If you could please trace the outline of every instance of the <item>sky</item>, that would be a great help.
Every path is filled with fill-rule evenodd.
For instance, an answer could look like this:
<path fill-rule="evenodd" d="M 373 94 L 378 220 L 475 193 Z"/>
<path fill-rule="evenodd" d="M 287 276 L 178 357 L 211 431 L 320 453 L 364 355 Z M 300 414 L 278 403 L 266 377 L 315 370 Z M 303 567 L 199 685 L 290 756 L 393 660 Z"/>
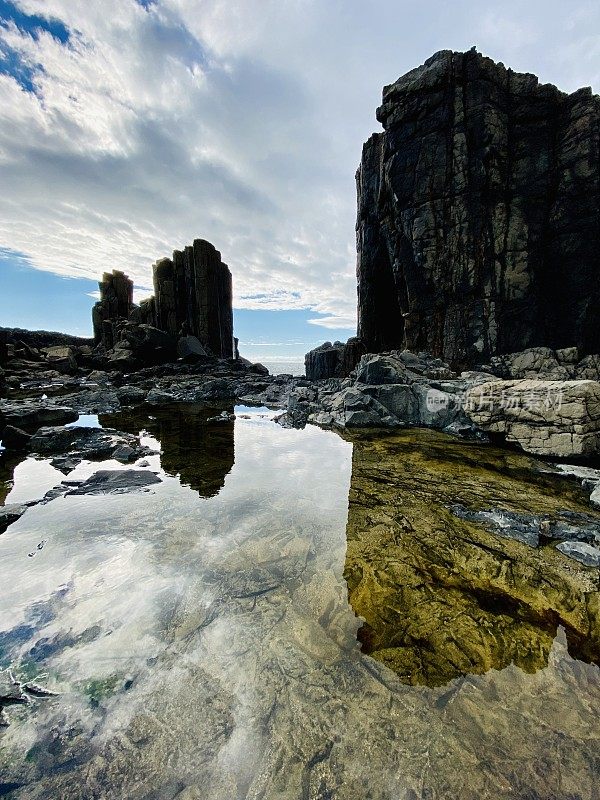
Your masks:
<path fill-rule="evenodd" d="M 260 360 L 300 355 L 323 340 L 345 339 L 356 331 L 355 176 L 363 142 L 380 127 L 374 116 L 384 87 L 440 49 L 467 50 L 471 46 L 518 71 L 531 72 L 569 92 L 586 85 L 600 90 L 600 5 L 596 2 L 521 2 L 377 0 L 27 0 L 0 0 L 0 325 L 57 329 L 88 336 L 91 332 L 90 311 L 99 278 L 104 270 L 123 269 L 136 281 L 136 298 L 151 294 L 151 263 L 198 238 L 211 240 L 233 272 L 235 324 L 243 355 Z"/>

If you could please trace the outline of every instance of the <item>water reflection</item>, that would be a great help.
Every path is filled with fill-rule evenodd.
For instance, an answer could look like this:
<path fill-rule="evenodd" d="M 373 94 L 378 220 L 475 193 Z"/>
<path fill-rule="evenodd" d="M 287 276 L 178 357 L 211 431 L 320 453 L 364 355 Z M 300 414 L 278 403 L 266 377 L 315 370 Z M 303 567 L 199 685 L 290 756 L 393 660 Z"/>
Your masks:
<path fill-rule="evenodd" d="M 0 450 L 0 505 L 4 505 L 13 486 L 13 478 L 15 467 L 22 461 L 22 456 L 11 454 L 4 450 Z"/>
<path fill-rule="evenodd" d="M 197 432 L 185 437 L 171 428 L 173 409 L 151 410 L 150 415 L 111 417 L 107 424 L 147 431 L 164 452 L 147 460 L 163 481 L 146 493 L 111 496 L 63 496 L 31 509 L 0 538 L 3 591 L 0 595 L 0 656 L 23 677 L 47 673 L 44 683 L 60 696 L 10 710 L 11 724 L 0 736 L 0 793 L 21 800 L 141 799 L 266 800 L 390 800 L 596 798 L 600 772 L 597 710 L 600 699 L 600 669 L 570 657 L 562 627 L 534 675 L 514 666 L 453 679 L 441 687 L 410 686 L 384 664 L 361 653 L 357 641 L 358 619 L 348 601 L 345 568 L 355 608 L 361 610 L 353 564 L 378 579 L 384 596 L 389 587 L 378 575 L 413 559 L 420 581 L 425 568 L 451 586 L 450 577 L 463 563 L 442 561 L 430 535 L 447 527 L 433 519 L 444 503 L 432 499 L 458 485 L 465 506 L 478 490 L 481 455 L 450 449 L 443 468 L 454 472 L 432 477 L 426 463 L 437 454 L 427 441 L 413 441 L 402 453 L 411 482 L 386 495 L 386 481 L 394 476 L 386 443 L 379 450 L 359 438 L 354 444 L 315 428 L 287 431 L 251 412 L 238 414 L 233 431 L 235 446 L 213 471 L 206 463 L 214 434 L 229 443 L 232 434 L 196 420 Z M 417 532 L 431 528 L 429 541 L 419 548 L 416 535 L 403 560 L 387 548 L 404 535 L 399 516 L 407 517 Z M 488 484 L 500 498 L 519 470 L 506 474 L 496 462 L 497 479 Z M 530 576 L 537 592 L 547 573 L 540 563 Z M 70 478 L 84 477 L 99 466 L 83 463 Z M 466 567 L 472 571 L 482 544 L 477 539 Z M 376 608 L 376 584 L 368 587 L 371 607 Z M 29 558 L 42 537 L 47 544 Z"/>
<path fill-rule="evenodd" d="M 178 476 L 182 484 L 198 492 L 201 497 L 213 497 L 224 487 L 226 477 L 230 472 L 235 461 L 234 442 L 234 419 L 223 422 L 215 420 L 222 412 L 233 416 L 234 406 L 220 406 L 216 408 L 194 405 L 174 404 L 162 407 L 144 407 L 124 410 L 118 413 L 101 415 L 99 419 L 103 426 L 135 434 L 145 431 L 161 443 L 161 467 L 169 475 Z"/>
<path fill-rule="evenodd" d="M 364 651 L 392 668 L 406 683 L 436 686 L 462 675 L 504 668 L 512 663 L 529 673 L 546 666 L 559 624 L 565 629 L 570 654 L 591 663 L 600 663 L 600 635 L 598 570 L 588 568 L 557 553 L 551 543 L 539 549 L 494 534 L 480 525 L 457 518 L 450 509 L 457 502 L 474 509 L 496 507 L 527 514 L 542 513 L 550 519 L 554 513 L 570 510 L 600 520 L 577 485 L 538 471 L 540 465 L 527 456 L 451 439 L 431 431 L 408 431 L 390 435 L 361 434 L 353 437 L 352 478 L 347 529 L 348 546 L 345 569 L 351 605 L 366 620 L 358 635 Z"/>

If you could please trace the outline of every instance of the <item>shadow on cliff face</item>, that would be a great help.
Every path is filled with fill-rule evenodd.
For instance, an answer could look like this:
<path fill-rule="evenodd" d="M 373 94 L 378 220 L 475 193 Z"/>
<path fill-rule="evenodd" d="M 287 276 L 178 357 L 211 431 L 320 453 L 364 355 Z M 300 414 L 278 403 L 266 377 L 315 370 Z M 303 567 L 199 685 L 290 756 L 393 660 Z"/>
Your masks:
<path fill-rule="evenodd" d="M 566 557 L 542 536 L 537 547 L 511 538 L 510 529 L 502 536 L 479 521 L 487 515 L 469 513 L 494 507 L 526 521 L 540 515 L 550 520 L 571 511 L 571 519 L 584 519 L 589 526 L 600 522 L 600 514 L 591 510 L 579 485 L 538 470 L 543 467 L 531 457 L 458 441 L 432 431 L 414 430 L 394 434 L 366 433 L 350 437 L 354 444 L 349 509 L 345 571 L 351 605 L 365 621 L 358 634 L 363 651 L 392 668 L 406 684 L 442 685 L 458 676 L 503 668 L 512 663 L 530 674 L 545 666 L 559 626 L 565 629 L 570 655 L 586 662 L 600 663 L 600 635 L 598 571 Z M 471 511 L 457 518 L 456 507 Z"/>
<path fill-rule="evenodd" d="M 161 443 L 161 467 L 167 474 L 178 477 L 183 486 L 188 486 L 206 498 L 216 496 L 224 486 L 226 477 L 234 466 L 234 420 L 214 422 L 208 421 L 223 412 L 233 413 L 233 406 L 210 408 L 194 405 L 174 404 L 168 406 L 127 409 L 115 414 L 100 415 L 99 420 L 102 425 L 135 434 L 145 431 Z"/>

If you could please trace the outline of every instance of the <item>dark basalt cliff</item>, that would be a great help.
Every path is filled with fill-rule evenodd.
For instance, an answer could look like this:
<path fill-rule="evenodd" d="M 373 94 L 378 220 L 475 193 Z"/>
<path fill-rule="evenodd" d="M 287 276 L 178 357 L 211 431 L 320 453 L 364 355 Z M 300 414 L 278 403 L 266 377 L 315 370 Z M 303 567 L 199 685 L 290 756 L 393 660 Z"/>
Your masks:
<path fill-rule="evenodd" d="M 370 353 L 399 348 L 428 351 L 457 366 L 475 364 L 495 355 L 543 345 L 555 348 L 578 345 L 582 354 L 600 351 L 599 277 L 600 261 L 600 98 L 584 88 L 568 96 L 551 85 L 541 85 L 534 75 L 516 73 L 474 51 L 463 53 L 441 51 L 385 89 L 377 117 L 385 129 L 366 142 L 357 176 L 358 334 Z"/>

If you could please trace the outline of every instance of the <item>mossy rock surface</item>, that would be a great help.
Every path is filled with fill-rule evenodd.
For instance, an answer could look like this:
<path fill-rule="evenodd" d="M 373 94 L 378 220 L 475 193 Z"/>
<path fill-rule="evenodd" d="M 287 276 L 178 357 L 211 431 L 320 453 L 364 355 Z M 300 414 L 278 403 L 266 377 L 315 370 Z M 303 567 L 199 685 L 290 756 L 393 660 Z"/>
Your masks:
<path fill-rule="evenodd" d="M 409 684 L 441 685 L 460 675 L 498 669 L 513 663 L 529 673 L 545 666 L 559 625 L 565 628 L 570 655 L 588 662 L 600 663 L 599 572 L 562 555 L 551 541 L 536 547 L 499 535 L 479 523 L 458 518 L 450 509 L 457 504 L 471 510 L 501 509 L 522 514 L 542 515 L 550 521 L 565 510 L 600 520 L 600 514 L 592 509 L 580 483 L 553 474 L 549 465 L 521 454 L 456 439 L 428 430 L 413 430 L 390 434 L 364 433 L 349 437 L 354 443 L 345 571 L 351 605 L 366 621 L 359 634 L 364 651 L 393 669 Z"/>

